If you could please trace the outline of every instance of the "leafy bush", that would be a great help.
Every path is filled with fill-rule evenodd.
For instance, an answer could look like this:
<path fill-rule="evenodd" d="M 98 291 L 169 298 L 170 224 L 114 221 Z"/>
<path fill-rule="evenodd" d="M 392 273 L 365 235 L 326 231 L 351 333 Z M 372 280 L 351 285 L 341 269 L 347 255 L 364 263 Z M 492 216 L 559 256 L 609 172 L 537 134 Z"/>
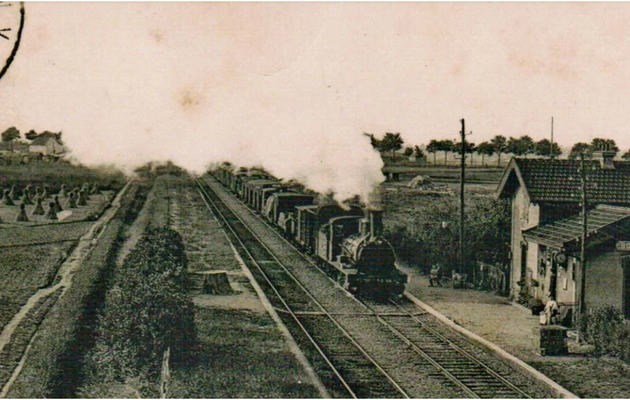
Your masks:
<path fill-rule="evenodd" d="M 630 342 L 628 339 L 630 336 L 630 328 L 624 324 L 624 320 L 619 309 L 613 306 L 605 306 L 592 309 L 581 318 L 580 323 L 580 327 L 584 340 L 594 346 L 596 355 L 608 355 L 622 358 L 625 361 L 630 361 Z"/>
<path fill-rule="evenodd" d="M 398 223 L 385 229 L 385 235 L 397 250 L 398 256 L 415 266 L 427 271 L 436 263 L 448 266 L 460 265 L 459 238 L 459 202 L 453 198 L 441 197 L 439 202 L 435 202 L 419 211 L 412 211 L 408 217 L 412 220 L 404 224 Z M 510 238 L 510 217 L 509 206 L 505 202 L 487 198 L 477 200 L 466 208 L 466 261 L 470 268 L 478 262 L 496 265 L 506 265 L 508 261 Z"/>
<path fill-rule="evenodd" d="M 130 376 L 146 375 L 153 378 L 159 373 L 164 351 L 170 347 L 173 363 L 189 363 L 193 357 L 195 339 L 193 303 L 186 290 L 185 275 L 187 264 L 182 238 L 178 233 L 168 228 L 149 228 L 125 260 L 121 269 L 117 272 L 113 289 L 108 293 L 105 308 L 99 324 L 99 338 L 93 356 L 93 364 L 96 368 L 95 373 L 103 379 L 117 379 L 122 380 Z"/>

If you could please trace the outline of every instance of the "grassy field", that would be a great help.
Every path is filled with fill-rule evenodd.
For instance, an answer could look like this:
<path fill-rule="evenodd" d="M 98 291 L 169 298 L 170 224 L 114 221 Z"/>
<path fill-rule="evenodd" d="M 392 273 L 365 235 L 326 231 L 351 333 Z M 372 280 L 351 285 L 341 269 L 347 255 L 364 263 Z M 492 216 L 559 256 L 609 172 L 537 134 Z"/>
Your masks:
<path fill-rule="evenodd" d="M 266 313 L 256 313 L 249 310 L 205 308 L 197 307 L 195 320 L 199 342 L 200 363 L 196 368 L 174 370 L 171 397 L 179 398 L 310 398 L 319 396 L 297 363 L 293 354 L 288 351 L 283 337 L 277 329 L 275 324 Z"/>
<path fill-rule="evenodd" d="M 381 185 L 380 190 L 380 198 L 385 208 L 384 219 L 385 228 L 391 228 L 397 224 L 408 225 L 413 222 L 414 217 L 418 216 L 428 209 L 432 209 L 444 204 L 448 204 L 454 207 L 459 207 L 459 185 L 455 184 L 446 184 L 444 193 L 424 192 L 418 189 L 411 189 L 406 187 L 406 182 L 388 182 Z M 470 207 L 481 202 L 489 201 L 493 198 L 496 187 L 494 184 L 471 184 L 466 186 L 465 198 L 466 196 L 466 205 Z M 444 220 L 449 216 L 445 215 Z M 435 221 L 438 224 L 442 221 Z"/>
<path fill-rule="evenodd" d="M 58 221 L 51 221 L 47 219 L 45 215 L 33 215 L 33 210 L 37 207 L 34 205 L 25 205 L 25 211 L 28 218 L 28 222 L 17 222 L 16 218 L 19 212 L 18 200 L 14 206 L 8 206 L 0 205 L 0 228 L 9 228 L 50 224 L 73 222 L 97 218 L 104 210 L 109 205 L 110 201 L 115 195 L 115 191 L 103 191 L 99 195 L 90 195 L 86 205 L 75 208 L 68 208 L 68 203 L 69 199 L 60 199 L 60 205 L 64 209 L 61 213 L 57 213 Z M 46 200 L 42 201 L 42 205 L 45 212 L 49 210 L 49 203 L 54 199 L 49 196 Z"/>
<path fill-rule="evenodd" d="M 10 342 L 5 346 L 0 354 L 0 382 L 7 382 L 11 374 L 21 359 L 25 349 L 39 326 L 49 311 L 58 299 L 61 294 L 61 289 L 58 290 L 43 298 L 29 311 L 23 323 L 19 325 L 13 334 Z"/>
<path fill-rule="evenodd" d="M 126 226 L 134 220 L 146 197 L 145 187 L 135 182 L 122 198 L 121 207 L 105 228 L 98 242 L 73 276 L 73 284 L 66 292 L 52 307 L 38 328 L 37 335 L 23 369 L 9 392 L 8 397 L 17 398 L 72 397 L 84 377 L 81 373 L 83 364 L 83 356 L 94 342 L 95 323 L 109 277 L 114 268 L 120 239 Z"/>
<path fill-rule="evenodd" d="M 384 168 L 384 171 L 396 173 L 400 174 L 400 180 L 407 181 L 418 175 L 427 175 L 437 182 L 459 182 L 461 173 L 458 167 L 407 166 L 403 165 L 391 165 Z M 498 184 L 503 174 L 503 168 L 488 168 L 477 167 L 466 169 L 466 181 L 470 183 L 479 183 Z"/>
<path fill-rule="evenodd" d="M 0 229 L 0 328 L 4 326 L 28 299 L 34 293 L 40 288 L 50 285 L 53 281 L 58 269 L 80 237 L 87 232 L 92 223 L 88 221 L 70 223 L 31 227 Z"/>
<path fill-rule="evenodd" d="M 58 163 L 36 162 L 20 165 L 0 166 L 0 189 L 10 188 L 14 184 L 19 191 L 28 184 L 35 186 L 49 185 L 51 189 L 55 193 L 59 191 L 61 184 L 65 184 L 68 189 L 83 185 L 87 181 L 90 185 L 96 184 L 102 189 L 107 189 L 118 190 L 125 184 L 125 176 L 118 170 L 111 168 L 101 168 L 93 169 L 81 166 L 76 166 L 66 163 Z"/>
<path fill-rule="evenodd" d="M 240 266 L 236 260 L 234 254 L 226 237 L 213 218 L 202 199 L 190 181 L 185 181 L 180 183 L 172 203 L 172 211 L 176 219 L 176 228 L 185 239 L 187 256 L 189 261 L 189 271 L 225 270 L 231 272 L 241 272 Z M 177 188 L 172 184 L 173 189 Z"/>
<path fill-rule="evenodd" d="M 89 228 L 93 223 L 90 221 L 81 221 L 70 223 L 62 223 L 29 227 L 17 227 L 0 230 L 0 248 L 4 248 L 18 246 L 27 246 L 41 244 L 78 240 Z"/>
<path fill-rule="evenodd" d="M 57 271 L 67 254 L 75 244 L 73 241 L 53 244 L 0 249 L 0 329 L 5 326 L 15 314 L 38 289 L 49 285 L 53 282 Z"/>
<path fill-rule="evenodd" d="M 90 169 L 80 166 L 75 166 L 65 163 L 31 163 L 22 165 L 0 166 L 0 198 L 5 190 L 15 189 L 15 206 L 0 205 L 0 228 L 5 227 L 46 224 L 50 222 L 46 220 L 45 215 L 32 215 L 36 205 L 26 205 L 25 209 L 29 222 L 15 222 L 19 211 L 18 205 L 23 191 L 28 185 L 32 186 L 31 197 L 35 194 L 36 187 L 42 190 L 47 185 L 48 197 L 42 201 L 43 210 L 48 212 L 49 204 L 53 199 L 52 194 L 58 194 L 63 184 L 69 190 L 82 187 L 86 182 L 91 189 L 94 185 L 104 193 L 96 195 L 91 195 L 87 205 L 70 209 L 68 199 L 64 198 L 58 199 L 64 212 L 56 214 L 61 221 L 68 222 L 83 220 L 100 214 L 106 206 L 110 198 L 124 185 L 126 178 L 120 171 L 110 168 Z"/>

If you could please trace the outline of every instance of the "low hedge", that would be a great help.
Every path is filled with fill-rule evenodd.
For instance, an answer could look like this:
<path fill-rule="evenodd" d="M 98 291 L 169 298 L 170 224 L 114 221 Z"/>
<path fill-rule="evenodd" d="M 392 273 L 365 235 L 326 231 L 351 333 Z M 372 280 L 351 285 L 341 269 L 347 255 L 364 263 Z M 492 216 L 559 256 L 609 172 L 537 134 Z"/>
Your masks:
<path fill-rule="evenodd" d="M 146 383 L 144 396 L 155 397 L 164 352 L 170 347 L 172 365 L 190 365 L 194 360 L 196 341 L 194 326 L 194 313 L 192 300 L 186 289 L 186 280 L 187 261 L 181 236 L 169 227 L 148 228 L 116 273 L 112 288 L 108 293 L 98 327 L 98 339 L 90 358 L 90 381 L 83 393 L 91 395 L 104 386 L 104 382 L 123 383 L 133 376 Z"/>

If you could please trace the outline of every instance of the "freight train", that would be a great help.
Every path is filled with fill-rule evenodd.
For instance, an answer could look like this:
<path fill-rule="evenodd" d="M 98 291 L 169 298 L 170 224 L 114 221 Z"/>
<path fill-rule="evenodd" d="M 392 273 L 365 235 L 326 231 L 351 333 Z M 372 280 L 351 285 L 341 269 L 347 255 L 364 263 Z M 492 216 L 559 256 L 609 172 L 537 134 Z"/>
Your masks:
<path fill-rule="evenodd" d="M 356 295 L 368 297 L 385 297 L 400 296 L 404 292 L 408 277 L 395 266 L 396 258 L 393 246 L 382 236 L 382 210 L 351 204 L 341 206 L 337 203 L 326 199 L 299 186 L 284 183 L 262 170 L 241 168 L 237 170 L 227 164 L 212 171 L 215 178 L 300 248 L 311 255 L 343 288 Z"/>

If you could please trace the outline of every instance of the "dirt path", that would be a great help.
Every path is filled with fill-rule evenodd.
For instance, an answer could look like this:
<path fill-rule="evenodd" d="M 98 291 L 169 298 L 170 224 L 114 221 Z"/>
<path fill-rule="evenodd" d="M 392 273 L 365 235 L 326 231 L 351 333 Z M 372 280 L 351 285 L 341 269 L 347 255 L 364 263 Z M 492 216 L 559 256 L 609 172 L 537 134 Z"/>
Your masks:
<path fill-rule="evenodd" d="M 154 185 L 149 192 L 143 206 L 138 215 L 132 224 L 127 230 L 125 239 L 119 250 L 116 262 L 118 267 L 122 266 L 124 261 L 127 256 L 134 248 L 151 221 L 151 209 L 155 200 L 156 192 L 156 185 Z"/>
<path fill-rule="evenodd" d="M 62 290 L 60 297 L 64 295 L 68 289 L 72 286 L 72 279 L 75 273 L 80 267 L 83 261 L 90 252 L 95 246 L 106 225 L 112 218 L 120 207 L 120 202 L 123 195 L 131 184 L 131 179 L 120 191 L 113 201 L 111 206 L 105 212 L 79 240 L 78 244 L 70 255 L 64 262 L 61 267 L 55 280 L 57 283 L 52 286 L 40 289 L 32 296 L 20 310 L 4 328 L 0 334 L 0 353 L 11 340 L 12 335 L 24 320 L 28 313 L 36 307 L 39 301 L 57 291 Z M 12 384 L 19 374 L 24 363 L 23 361 L 27 354 L 30 347 L 30 342 L 17 367 L 13 372 L 12 376 L 2 389 L 0 393 L 0 397 L 5 397 Z"/>

